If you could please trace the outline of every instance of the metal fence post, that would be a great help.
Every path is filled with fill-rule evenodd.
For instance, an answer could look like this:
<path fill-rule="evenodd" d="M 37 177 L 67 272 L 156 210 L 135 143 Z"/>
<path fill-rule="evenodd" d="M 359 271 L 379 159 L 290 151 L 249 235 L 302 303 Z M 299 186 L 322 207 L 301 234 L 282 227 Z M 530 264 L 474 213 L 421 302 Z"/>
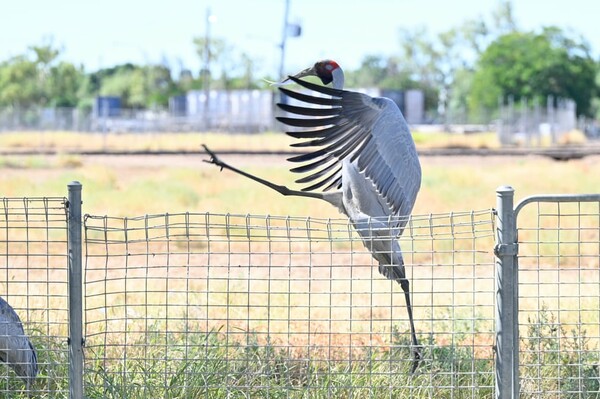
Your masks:
<path fill-rule="evenodd" d="M 83 399 L 83 326 L 82 293 L 82 233 L 81 198 L 82 184 L 76 181 L 74 181 L 68 184 L 68 229 L 69 279 L 68 283 L 69 289 L 69 399 Z"/>
<path fill-rule="evenodd" d="M 514 200 L 514 189 L 509 186 L 502 186 L 497 189 L 496 228 L 496 243 L 494 251 L 497 258 L 496 285 L 496 357 L 495 361 L 496 377 L 496 399 L 515 399 L 519 397 L 519 347 L 518 324 L 518 280 L 517 259 L 518 247 L 515 214 L 513 206 Z"/>

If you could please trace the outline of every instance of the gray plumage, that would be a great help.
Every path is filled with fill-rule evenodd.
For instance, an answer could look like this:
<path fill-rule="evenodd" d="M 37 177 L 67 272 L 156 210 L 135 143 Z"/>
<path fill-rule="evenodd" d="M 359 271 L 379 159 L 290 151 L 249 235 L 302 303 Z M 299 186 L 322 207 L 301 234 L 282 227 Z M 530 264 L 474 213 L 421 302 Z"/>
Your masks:
<path fill-rule="evenodd" d="M 291 171 L 305 175 L 296 181 L 306 186 L 301 191 L 289 189 L 235 168 L 223 162 L 205 146 L 211 158 L 209 162 L 243 175 L 269 187 L 282 194 L 316 198 L 327 201 L 346 214 L 379 265 L 379 272 L 387 278 L 399 282 L 404 292 L 410 324 L 413 353 L 413 373 L 419 365 L 421 355 L 414 325 L 409 287 L 398 237 L 402 234 L 414 205 L 421 182 L 421 169 L 415 145 L 406 122 L 400 110 L 393 101 L 387 98 L 374 98 L 361 93 L 343 90 L 344 78 L 342 69 L 334 60 L 323 60 L 287 79 L 317 94 L 306 94 L 280 87 L 283 94 L 305 104 L 301 106 L 284 103 L 277 104 L 285 112 L 301 117 L 284 116 L 276 118 L 284 124 L 302 129 L 286 133 L 302 141 L 291 146 L 307 149 L 306 153 L 289 158 L 290 162 L 301 163 Z M 318 76 L 324 84 L 333 83 L 331 88 L 311 83 L 301 79 L 306 76 Z"/>
<path fill-rule="evenodd" d="M 323 199 L 338 207 L 348 217 L 364 243 L 379 264 L 378 269 L 383 276 L 399 283 L 404 291 L 410 323 L 414 357 L 413 372 L 418 366 L 421 356 L 414 326 L 409 290 L 401 249 L 397 239 L 402 234 L 414 206 L 421 182 L 421 168 L 414 142 L 402 113 L 394 102 L 387 98 L 374 98 L 365 94 L 317 85 L 292 76 L 290 80 L 309 90 L 329 96 L 325 98 L 279 88 L 284 94 L 309 105 L 305 107 L 283 104 L 277 104 L 283 110 L 303 117 L 277 117 L 279 121 L 287 125 L 305 129 L 287 134 L 303 141 L 291 146 L 315 149 L 310 152 L 290 158 L 289 161 L 304 163 L 290 171 L 308 174 L 295 182 L 308 185 L 303 191 L 323 190 Z"/>
<path fill-rule="evenodd" d="M 327 108 L 310 108 L 278 104 L 283 111 L 315 118 L 300 118 L 278 117 L 278 121 L 291 126 L 317 128 L 317 129 L 286 133 L 305 142 L 292 144 L 293 147 L 317 147 L 314 151 L 290 158 L 290 162 L 304 162 L 302 166 L 291 169 L 295 173 L 311 173 L 296 181 L 300 183 L 315 182 L 302 191 L 341 189 L 342 199 L 330 199 L 337 205 L 351 194 L 346 187 L 353 183 L 367 186 L 358 190 L 352 197 L 360 194 L 359 198 L 347 203 L 342 210 L 350 217 L 356 210 L 370 217 L 408 216 L 412 211 L 421 182 L 421 169 L 416 149 L 406 121 L 396 104 L 388 98 L 374 98 L 361 93 L 329 88 L 313 84 L 291 76 L 290 79 L 310 90 L 331 96 L 327 98 L 312 96 L 281 88 L 284 94 L 311 105 L 317 104 L 331 106 Z M 402 219 L 396 233 L 401 234 L 407 219 Z"/>
<path fill-rule="evenodd" d="M 37 375 L 38 371 L 37 353 L 27 335 L 25 334 L 21 320 L 14 310 L 4 299 L 0 297 L 0 360 L 8 364 L 14 371 L 26 384 L 28 388 Z"/>

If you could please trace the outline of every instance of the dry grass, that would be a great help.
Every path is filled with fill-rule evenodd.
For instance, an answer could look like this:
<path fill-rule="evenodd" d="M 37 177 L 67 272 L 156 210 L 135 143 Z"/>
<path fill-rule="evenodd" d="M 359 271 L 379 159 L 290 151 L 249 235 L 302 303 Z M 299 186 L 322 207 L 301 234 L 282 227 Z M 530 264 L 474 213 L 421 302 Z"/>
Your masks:
<path fill-rule="evenodd" d="M 340 214 L 327 203 L 299 198 L 287 198 L 275 195 L 269 190 L 243 178 L 205 163 L 202 155 L 176 156 L 79 156 L 75 158 L 61 156 L 5 157 L 2 172 L 2 196 L 14 197 L 31 196 L 66 195 L 65 185 L 76 179 L 83 183 L 83 213 L 117 216 L 131 216 L 192 211 L 236 214 L 310 216 L 314 218 L 341 218 Z M 516 188 L 516 199 L 536 193 L 578 193 L 597 191 L 596 167 L 599 157 L 592 157 L 566 162 L 559 162 L 537 157 L 423 157 L 423 185 L 415 209 L 415 215 L 440 214 L 493 208 L 495 204 L 495 188 L 503 184 L 510 184 Z M 295 176 L 288 172 L 283 156 L 224 157 L 226 160 L 242 168 L 280 183 L 291 182 Z M 415 278 L 421 279 L 422 284 L 431 284 L 434 271 L 424 267 Z M 432 297 L 424 296 L 421 303 L 442 303 L 448 299 L 443 294 Z M 452 286 L 422 288 L 427 292 L 452 292 Z M 429 264 L 432 260 L 416 256 L 410 263 Z M 439 254 L 462 248 L 434 248 Z M 362 271 L 369 274 L 360 278 L 369 281 L 372 272 L 369 266 Z M 465 292 L 472 292 L 472 286 L 455 286 Z M 438 278 L 445 272 L 439 267 L 436 271 Z M 265 278 L 256 269 L 253 277 Z M 436 264 L 449 264 L 447 260 L 438 260 Z M 469 279 L 474 271 L 465 270 Z M 255 256 L 253 260 L 256 265 L 261 260 Z M 301 260 L 296 259 L 294 263 L 303 264 Z M 444 284 L 451 284 L 449 277 Z M 348 248 L 337 248 L 344 251 Z"/>
<path fill-rule="evenodd" d="M 165 134 L 100 134 L 61 132 L 17 132 L 0 134 L 0 151 L 15 153 L 25 150 L 54 149 L 60 155 L 52 156 L 5 155 L 0 160 L 3 196 L 25 196 L 63 193 L 66 182 L 78 179 L 84 184 L 85 212 L 129 216 L 160 212 L 189 210 L 242 213 L 307 215 L 318 217 L 333 217 L 339 215 L 326 204 L 304 199 L 293 199 L 280 197 L 248 180 L 202 162 L 204 155 L 158 156 L 97 156 L 63 155 L 69 150 L 154 150 L 199 151 L 203 142 L 215 150 L 261 150 L 274 151 L 287 150 L 292 139 L 280 133 L 234 135 L 213 133 Z M 422 157 L 423 184 L 415 212 L 423 214 L 487 208 L 495 205 L 494 189 L 508 183 L 516 189 L 516 198 L 536 193 L 570 193 L 593 192 L 598 188 L 595 172 L 598 156 L 563 163 L 537 157 Z M 283 156 L 261 156 L 245 157 L 223 156 L 224 160 L 279 183 L 291 185 L 298 176 L 289 172 Z M 496 148 L 498 144 L 494 133 L 464 135 L 414 132 L 418 148 L 462 147 L 481 148 Z"/>
<path fill-rule="evenodd" d="M 48 131 L 46 132 L 6 132 L 0 133 L 0 151 L 17 153 L 27 151 L 46 151 L 50 150 L 58 152 L 77 151 L 195 151 L 201 150 L 201 145 L 205 144 L 215 151 L 230 150 L 271 151 L 286 151 L 290 149 L 289 144 L 295 140 L 280 132 L 270 132 L 258 134 L 187 133 L 85 133 L 58 131 Z M 498 148 L 499 146 L 495 133 L 491 132 L 472 134 L 454 134 L 423 132 L 415 131 L 413 135 L 417 146 L 421 148 Z"/>
<path fill-rule="evenodd" d="M 249 134 L 190 133 L 90 133 L 68 132 L 9 132 L 0 134 L 0 150 L 4 151 L 15 152 L 52 150 L 57 152 L 80 151 L 199 151 L 205 143 L 215 150 L 232 149 L 243 149 L 258 151 L 279 151 L 288 149 L 288 137 L 279 133 Z"/>
<path fill-rule="evenodd" d="M 114 317 L 111 328 L 122 332 L 124 318 L 148 327 L 148 319 L 166 320 L 163 303 L 205 303 L 187 313 L 199 324 L 193 327 L 207 333 L 219 330 L 239 337 L 252 330 L 265 331 L 266 302 L 270 303 L 270 328 L 276 344 L 284 345 L 289 338 L 291 351 L 299 347 L 297 357 L 302 357 L 302 346 L 309 342 L 324 351 L 333 341 L 344 351 L 352 343 L 365 348 L 373 346 L 387 353 L 396 336 L 390 330 L 390 319 L 402 326 L 402 337 L 407 323 L 402 297 L 380 276 L 362 247 L 350 258 L 347 242 L 335 248 L 338 255 L 335 267 L 328 267 L 330 248 L 313 247 L 318 253 L 310 257 L 302 243 L 293 247 L 294 255 L 275 255 L 280 263 L 266 268 L 269 261 L 264 244 L 251 242 L 256 253 L 245 253 L 251 245 L 242 242 L 233 257 L 227 255 L 228 247 L 212 247 L 218 254 L 212 255 L 210 268 L 187 269 L 187 243 L 170 242 L 172 249 L 185 254 L 171 257 L 169 268 L 160 267 L 167 262 L 159 255 L 151 257 L 156 267 L 146 268 L 144 263 L 128 269 L 128 277 L 138 277 L 147 284 L 141 291 L 150 290 L 157 305 L 146 304 L 145 292 L 124 296 L 123 257 L 111 257 L 110 290 L 117 294 L 105 297 L 114 308 L 113 313 L 101 314 L 104 303 L 90 301 L 89 305 L 98 307 L 98 312 L 90 311 L 90 318 Z M 0 161 L 1 196 L 11 197 L 54 196 L 66 195 L 66 184 L 74 179 L 83 182 L 83 211 L 95 215 L 132 216 L 186 211 L 262 215 L 287 215 L 328 219 L 342 216 L 326 203 L 308 199 L 280 197 L 253 182 L 205 163 L 203 155 L 155 156 L 86 156 L 61 154 L 53 156 L 6 155 Z M 421 334 L 435 333 L 432 350 L 464 350 L 459 333 L 463 327 L 467 331 L 465 347 L 473 346 L 477 357 L 491 359 L 490 319 L 479 320 L 480 312 L 491 312 L 493 268 L 484 254 L 468 254 L 468 242 L 417 242 L 413 244 L 405 236 L 403 244 L 410 264 L 419 264 L 419 268 L 409 268 L 415 289 L 416 317 Z M 495 188 L 510 183 L 516 190 L 516 200 L 537 193 L 581 193 L 598 191 L 597 156 L 565 162 L 532 156 L 524 157 L 422 157 L 423 185 L 414 211 L 415 215 L 443 214 L 491 208 L 495 206 Z M 108 137 L 45 133 L 43 145 L 57 149 L 90 148 L 105 144 L 112 149 L 162 149 L 197 150 L 203 142 L 215 149 L 285 149 L 289 141 L 286 136 L 270 134 L 258 136 L 182 135 L 165 136 L 153 135 Z M 222 156 L 232 164 L 276 182 L 293 186 L 294 177 L 282 156 Z M 35 133 L 16 138 L 0 135 L 0 148 L 18 150 L 38 147 Z M 598 308 L 597 297 L 578 301 L 572 298 L 547 305 L 552 312 L 562 305 L 570 307 L 581 304 L 588 309 Z M 556 297 L 553 273 L 542 275 L 540 295 Z M 567 271 L 560 278 L 567 284 L 575 284 L 577 279 L 598 280 L 594 272 L 577 273 Z M 202 242 L 193 242 L 192 264 L 209 264 L 202 254 L 206 248 Z M 493 147 L 483 135 L 477 141 L 466 143 L 454 141 L 451 146 Z M 536 284 L 539 274 L 523 273 L 522 284 Z M 88 279 L 104 282 L 103 272 L 91 270 Z M 94 323 L 86 333 L 92 346 L 96 332 Z M 534 308 L 536 299 L 523 300 L 523 307 Z M 419 147 L 436 146 L 435 141 L 418 142 Z M 14 260 L 17 269 L 25 268 L 22 257 Z M 180 309 L 173 305 L 168 311 L 177 318 Z M 16 306 L 23 308 L 28 305 L 24 296 Z M 571 314 L 564 312 L 561 320 L 571 322 Z M 311 310 L 306 306 L 308 295 L 313 295 Z M 585 321 L 597 326 L 596 315 Z M 127 302 L 128 315 L 118 305 Z M 454 136 L 453 140 L 466 140 L 470 136 Z M 37 278 L 33 273 L 15 279 Z M 460 304 L 456 309 L 443 313 L 453 304 Z M 223 312 L 230 312 L 230 318 L 223 322 Z M 291 272 L 286 261 L 291 261 L 296 267 Z M 192 285 L 187 286 L 183 276 L 189 276 Z M 589 327 L 589 333 L 597 335 L 596 327 Z M 266 338 L 264 334 L 256 338 L 262 344 Z M 311 262 L 324 267 L 310 269 Z M 165 285 L 164 276 L 170 277 L 169 287 Z M 348 262 L 360 265 L 354 268 L 347 267 Z M 379 307 L 371 306 L 379 301 L 385 304 Z M 473 356 L 469 354 L 464 357 L 471 363 Z M 42 269 L 39 279 L 47 277 Z"/>
<path fill-rule="evenodd" d="M 337 211 L 325 203 L 301 198 L 287 198 L 277 195 L 253 182 L 227 171 L 219 172 L 218 168 L 201 161 L 207 157 L 200 155 L 176 156 L 81 156 L 66 158 L 62 156 L 4 156 L 0 162 L 3 197 L 62 195 L 68 182 L 78 179 L 83 185 L 84 211 L 89 213 L 132 216 L 163 212 L 202 211 L 322 217 L 339 217 Z M 597 171 L 598 156 L 564 162 L 558 162 L 545 158 L 531 156 L 527 157 L 422 157 L 423 182 L 414 213 L 423 214 L 491 208 L 495 205 L 495 188 L 508 183 L 516 189 L 516 199 L 538 193 L 586 193 L 598 191 Z M 223 156 L 223 160 L 273 181 L 295 187 L 293 180 L 299 176 L 290 173 L 283 156 L 259 156 L 245 157 Z"/>

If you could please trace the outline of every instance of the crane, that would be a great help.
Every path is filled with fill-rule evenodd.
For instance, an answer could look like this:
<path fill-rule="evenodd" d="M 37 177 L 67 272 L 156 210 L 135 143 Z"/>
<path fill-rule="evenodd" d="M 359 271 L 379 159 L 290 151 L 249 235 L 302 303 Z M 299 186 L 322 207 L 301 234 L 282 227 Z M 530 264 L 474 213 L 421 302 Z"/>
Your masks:
<path fill-rule="evenodd" d="M 279 83 L 279 89 L 283 94 L 306 104 L 306 107 L 281 103 L 277 104 L 282 111 L 303 117 L 280 116 L 276 118 L 284 124 L 302 129 L 286 133 L 300 141 L 291 146 L 313 150 L 291 157 L 288 161 L 302 164 L 291 169 L 292 172 L 307 174 L 295 182 L 309 185 L 299 190 L 293 190 L 250 174 L 221 161 L 208 147 L 204 146 L 211 159 L 206 161 L 254 180 L 284 195 L 300 196 L 320 199 L 329 202 L 347 216 L 374 258 L 379 264 L 379 272 L 387 278 L 399 283 L 404 293 L 410 325 L 413 358 L 412 373 L 416 370 L 422 358 L 421 349 L 415 331 L 409 286 L 398 237 L 402 234 L 414 205 L 421 183 L 421 168 L 414 142 L 406 122 L 399 108 L 391 99 L 371 96 L 353 91 L 344 90 L 344 74 L 342 68 L 334 60 L 323 60 Z M 314 95 L 294 91 L 281 87 L 289 81 L 318 94 Z M 326 87 L 300 78 L 316 75 Z"/>
<path fill-rule="evenodd" d="M 28 391 L 31 384 L 37 375 L 38 371 L 37 353 L 33 345 L 24 331 L 22 323 L 18 315 L 9 303 L 0 296 L 0 360 L 8 364 L 25 383 Z"/>

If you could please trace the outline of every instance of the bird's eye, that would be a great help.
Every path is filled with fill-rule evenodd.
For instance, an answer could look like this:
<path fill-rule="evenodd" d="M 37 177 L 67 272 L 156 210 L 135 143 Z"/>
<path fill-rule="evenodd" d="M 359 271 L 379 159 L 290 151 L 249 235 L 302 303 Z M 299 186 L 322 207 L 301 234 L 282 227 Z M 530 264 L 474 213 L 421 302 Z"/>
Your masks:
<path fill-rule="evenodd" d="M 330 64 L 326 64 L 326 68 L 328 71 L 332 71 L 333 70 L 333 66 Z"/>

